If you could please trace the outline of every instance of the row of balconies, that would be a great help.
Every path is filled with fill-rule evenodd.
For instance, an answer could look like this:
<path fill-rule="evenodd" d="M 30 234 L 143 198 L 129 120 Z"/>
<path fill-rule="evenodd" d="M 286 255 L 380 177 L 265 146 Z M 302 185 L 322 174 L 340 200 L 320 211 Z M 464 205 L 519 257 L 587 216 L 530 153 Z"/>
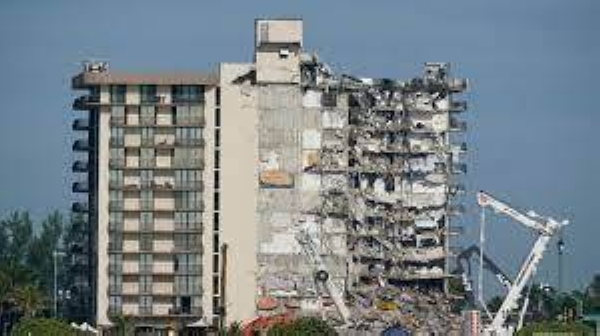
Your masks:
<path fill-rule="evenodd" d="M 138 222 L 129 222 L 125 223 L 121 222 L 109 222 L 109 229 L 116 231 L 121 231 L 125 233 L 152 232 L 158 233 L 162 232 L 173 233 L 190 233 L 201 234 L 203 231 L 203 227 L 201 222 L 192 223 L 184 225 L 183 224 L 166 221 L 167 222 L 158 222 L 151 224 L 141 224 Z"/>
<path fill-rule="evenodd" d="M 199 105 L 205 103 L 201 100 L 195 99 L 174 99 L 170 102 L 167 101 L 166 97 L 160 95 L 152 96 L 142 96 L 143 99 L 138 103 L 132 104 L 128 104 L 124 102 L 101 102 L 99 94 L 86 94 L 75 99 L 72 106 L 74 110 L 88 110 L 95 106 L 104 105 L 108 106 L 113 105 L 117 106 L 132 105 L 136 106 L 141 105 L 159 105 L 163 106 L 186 105 L 194 104 Z"/>
<path fill-rule="evenodd" d="M 108 312 L 109 316 L 126 315 L 140 317 L 167 317 L 171 318 L 178 317 L 194 317 L 201 318 L 203 315 L 203 311 L 201 307 L 192 307 L 188 309 L 176 308 L 171 304 L 158 304 L 154 303 L 151 307 L 144 307 L 136 305 L 114 306 L 109 307 Z"/>
<path fill-rule="evenodd" d="M 147 253 L 162 254 L 187 253 L 203 253 L 203 245 L 198 241 L 191 241 L 183 243 L 170 240 L 154 240 L 148 248 L 142 248 L 139 240 L 126 240 L 124 241 L 109 241 L 108 247 L 108 251 L 112 253 L 133 254 Z"/>
<path fill-rule="evenodd" d="M 162 164 L 158 165 L 156 158 L 150 159 L 140 159 L 135 165 L 135 161 L 131 164 L 126 164 L 125 160 L 121 158 L 114 158 L 109 160 L 109 164 L 110 168 L 117 169 L 186 169 L 200 169 L 200 170 L 204 168 L 204 159 L 188 159 L 190 158 L 181 159 L 177 158 L 172 161 L 171 165 Z"/>
<path fill-rule="evenodd" d="M 173 120 L 163 120 L 154 116 L 143 116 L 138 119 L 128 119 L 124 116 L 116 116 L 112 115 L 110 122 L 112 126 L 131 127 L 146 127 L 150 126 L 155 127 L 203 127 L 205 124 L 205 120 L 204 116 L 184 117 L 178 117 Z"/>
<path fill-rule="evenodd" d="M 193 191 L 202 191 L 204 186 L 201 180 L 195 181 L 177 181 L 174 183 L 170 182 L 158 183 L 154 181 L 144 181 L 136 183 L 125 184 L 119 181 L 110 181 L 109 186 L 110 189 L 118 189 L 127 191 L 150 190 L 165 190 L 184 191 L 188 190 Z"/>
<path fill-rule="evenodd" d="M 109 211 L 137 212 L 143 211 L 164 212 L 191 211 L 196 211 L 200 212 L 204 210 L 204 203 L 201 201 L 197 201 L 192 203 L 169 205 L 171 206 L 161 206 L 152 202 L 137 202 L 129 203 L 126 207 L 124 201 L 115 200 L 111 200 L 109 203 Z"/>
<path fill-rule="evenodd" d="M 188 147 L 186 146 L 198 147 L 206 145 L 203 139 L 193 138 L 189 138 L 161 139 L 163 140 L 152 138 L 140 138 L 139 142 L 137 141 L 125 141 L 125 137 L 111 137 L 109 142 L 110 146 L 115 147 L 128 147 L 126 148 L 145 147 L 167 148 L 178 147 Z"/>

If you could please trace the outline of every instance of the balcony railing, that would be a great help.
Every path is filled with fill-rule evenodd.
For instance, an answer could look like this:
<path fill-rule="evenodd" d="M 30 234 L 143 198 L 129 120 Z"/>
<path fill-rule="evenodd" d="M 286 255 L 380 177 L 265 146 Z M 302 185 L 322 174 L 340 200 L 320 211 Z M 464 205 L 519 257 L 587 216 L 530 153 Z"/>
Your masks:
<path fill-rule="evenodd" d="M 155 142 L 153 137 L 142 137 L 141 140 L 141 146 L 147 147 L 151 147 L 155 145 Z"/>
<path fill-rule="evenodd" d="M 72 166 L 72 171 L 77 173 L 86 172 L 88 171 L 88 163 L 84 161 L 75 161 Z"/>
<path fill-rule="evenodd" d="M 140 124 L 144 126 L 151 126 L 156 124 L 156 120 L 154 116 L 141 116 L 140 120 Z"/>
<path fill-rule="evenodd" d="M 110 140 L 110 145 L 113 147 L 123 147 L 124 145 L 124 138 L 122 137 L 111 137 Z"/>
<path fill-rule="evenodd" d="M 121 168 L 125 167 L 125 159 L 123 158 L 113 158 L 109 159 L 109 167 L 112 168 Z"/>
<path fill-rule="evenodd" d="M 82 118 L 74 120 L 72 127 L 73 130 L 76 131 L 85 131 L 89 129 L 89 119 L 85 119 Z"/>
<path fill-rule="evenodd" d="M 175 140 L 175 145 L 178 146 L 202 146 L 205 144 L 204 143 L 203 139 L 180 138 L 178 138 L 176 139 Z"/>
<path fill-rule="evenodd" d="M 109 210 L 112 211 L 123 211 L 124 209 L 124 202 L 122 201 L 113 200 L 109 202 Z"/>
<path fill-rule="evenodd" d="M 197 181 L 175 181 L 175 186 L 173 187 L 177 190 L 203 190 L 203 181 L 199 180 L 195 180 Z"/>
<path fill-rule="evenodd" d="M 87 182 L 85 181 L 81 181 L 83 182 L 74 182 L 72 185 L 72 191 L 76 193 L 88 193 L 89 191 L 89 186 Z"/>
<path fill-rule="evenodd" d="M 182 266 L 180 265 L 175 271 L 176 274 L 191 274 L 200 275 L 202 271 L 202 266 L 200 265 L 186 265 Z"/>
<path fill-rule="evenodd" d="M 204 165 L 203 164 L 203 160 L 199 159 L 175 159 L 174 164 L 173 163 L 174 168 L 195 168 L 202 169 Z"/>
<path fill-rule="evenodd" d="M 156 165 L 156 161 L 153 157 L 153 159 L 141 159 L 140 162 L 140 167 L 145 168 L 154 168 Z"/>
<path fill-rule="evenodd" d="M 124 125 L 126 124 L 126 120 L 125 116 L 123 116 L 111 115 L 110 121 L 111 125 L 116 126 Z"/>
<path fill-rule="evenodd" d="M 75 99 L 73 103 L 73 109 L 78 110 L 84 110 L 89 109 L 90 106 L 94 104 L 99 104 L 100 102 L 100 96 L 95 94 L 93 95 L 87 95 L 81 96 Z"/>
<path fill-rule="evenodd" d="M 91 150 L 91 147 L 87 139 L 79 139 L 74 142 L 72 147 L 73 151 L 87 151 Z"/>
<path fill-rule="evenodd" d="M 192 117 L 177 117 L 175 120 L 175 125 L 180 126 L 202 126 L 205 124 L 205 120 L 204 116 L 194 116 Z"/>

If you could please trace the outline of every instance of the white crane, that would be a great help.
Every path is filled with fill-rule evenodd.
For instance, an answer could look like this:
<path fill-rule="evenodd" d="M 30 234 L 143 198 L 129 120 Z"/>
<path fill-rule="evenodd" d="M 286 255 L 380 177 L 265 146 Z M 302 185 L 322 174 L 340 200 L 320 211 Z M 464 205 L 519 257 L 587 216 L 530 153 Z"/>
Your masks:
<path fill-rule="evenodd" d="M 526 285 L 536 272 L 538 264 L 541 260 L 551 238 L 564 226 L 568 224 L 566 220 L 559 222 L 549 217 L 541 217 L 530 210 L 526 215 L 514 209 L 505 203 L 498 200 L 481 190 L 477 195 L 477 201 L 482 210 L 486 207 L 492 208 L 495 212 L 504 214 L 517 221 L 537 233 L 538 237 L 508 292 L 502 304 L 490 324 L 484 328 L 484 333 L 492 335 L 512 335 L 513 327 L 507 325 L 507 320 L 511 311 L 515 309 Z M 524 311 L 522 311 L 520 317 L 519 328 L 522 323 Z"/>
<path fill-rule="evenodd" d="M 333 282 L 331 278 L 330 273 L 316 245 L 309 232 L 304 229 L 300 229 L 296 235 L 296 239 L 302 248 L 309 261 L 314 268 L 316 281 L 322 282 L 334 303 L 339 314 L 346 325 L 351 324 L 350 316 L 350 312 L 344 301 L 343 293 Z"/>

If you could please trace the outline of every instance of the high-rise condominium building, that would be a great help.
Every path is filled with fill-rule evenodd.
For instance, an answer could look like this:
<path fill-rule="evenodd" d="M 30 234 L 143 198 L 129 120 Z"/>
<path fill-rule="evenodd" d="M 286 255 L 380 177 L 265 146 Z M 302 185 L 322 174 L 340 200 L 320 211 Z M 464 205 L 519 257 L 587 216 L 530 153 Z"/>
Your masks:
<path fill-rule="evenodd" d="M 455 139 L 466 127 L 455 115 L 465 110 L 465 103 L 452 98 L 466 88 L 466 81 L 452 78 L 447 63 L 427 63 L 424 76 L 410 80 L 374 79 L 336 74 L 315 55 L 304 52 L 302 20 L 256 20 L 254 61 L 249 63 L 222 63 L 214 73 L 130 74 L 110 70 L 104 62 L 87 62 L 82 72 L 73 78 L 73 89 L 86 91 L 74 103 L 74 109 L 86 112 L 73 123 L 73 129 L 85 135 L 73 147 L 79 157 L 72 168 L 81 178 L 72 188 L 83 198 L 72 206 L 81 219 L 80 240 L 69 280 L 75 294 L 68 305 L 103 329 L 116 325 L 120 316 L 128 316 L 140 330 L 177 330 L 224 321 L 247 321 L 259 315 L 295 310 L 302 312 L 327 311 L 335 316 L 333 306 L 323 306 L 319 288 L 314 281 L 314 269 L 298 241 L 298 232 L 307 233 L 327 263 L 329 275 L 343 292 L 359 292 L 378 282 L 443 292 L 447 281 L 452 217 L 461 213 L 461 206 L 453 200 L 462 191 L 457 175 L 466 171 L 460 160 L 466 146 Z"/>

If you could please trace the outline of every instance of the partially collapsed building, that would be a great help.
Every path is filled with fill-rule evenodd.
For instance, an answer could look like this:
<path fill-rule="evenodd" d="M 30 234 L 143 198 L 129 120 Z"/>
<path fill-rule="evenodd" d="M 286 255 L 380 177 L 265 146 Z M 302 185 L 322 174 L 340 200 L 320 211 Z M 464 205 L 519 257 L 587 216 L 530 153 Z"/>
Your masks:
<path fill-rule="evenodd" d="M 450 238 L 457 231 L 454 218 L 463 212 L 455 197 L 463 192 L 459 176 L 467 171 L 460 158 L 467 148 L 458 135 L 467 128 L 458 115 L 466 110 L 466 103 L 453 97 L 467 88 L 466 81 L 452 77 L 448 63 L 426 63 L 423 76 L 408 80 L 362 78 L 334 72 L 315 55 L 304 51 L 302 20 L 256 20 L 254 63 L 221 63 L 217 74 L 178 76 L 117 75 L 105 69 L 88 68 L 73 81 L 76 88 L 87 88 L 95 100 L 86 101 L 94 127 L 86 127 L 91 141 L 85 143 L 90 159 L 87 171 L 89 204 L 78 203 L 75 210 L 86 214 L 89 222 L 90 266 L 95 284 L 93 320 L 107 327 L 114 323 L 109 316 L 120 313 L 137 316 L 140 325 L 161 329 L 178 320 L 182 328 L 202 322 L 215 325 L 223 314 L 228 322 L 291 310 L 336 315 L 314 278 L 314 269 L 298 244 L 297 231 L 308 232 L 320 250 L 334 283 L 346 293 L 345 297 L 354 314 L 372 318 L 379 311 L 389 311 L 381 291 L 392 286 L 391 296 L 430 295 L 443 298 L 451 255 Z"/>

